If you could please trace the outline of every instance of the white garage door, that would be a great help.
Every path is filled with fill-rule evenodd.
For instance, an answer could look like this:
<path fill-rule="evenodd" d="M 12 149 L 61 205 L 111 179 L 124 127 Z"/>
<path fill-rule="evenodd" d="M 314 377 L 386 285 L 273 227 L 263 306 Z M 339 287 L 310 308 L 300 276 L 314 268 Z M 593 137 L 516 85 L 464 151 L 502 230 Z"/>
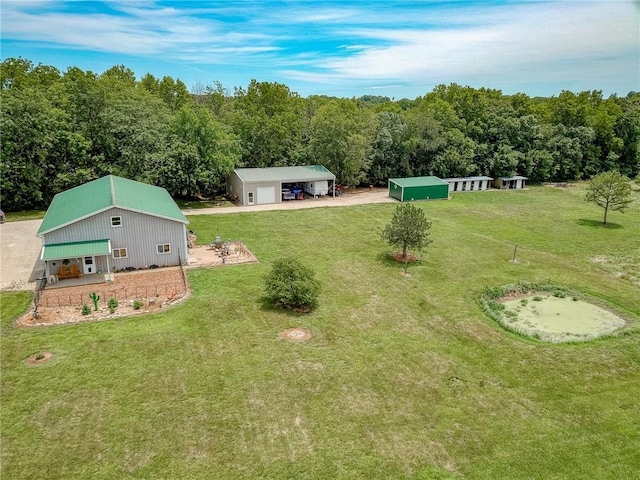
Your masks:
<path fill-rule="evenodd" d="M 275 187 L 257 187 L 257 204 L 267 204 L 276 203 L 276 191 Z"/>

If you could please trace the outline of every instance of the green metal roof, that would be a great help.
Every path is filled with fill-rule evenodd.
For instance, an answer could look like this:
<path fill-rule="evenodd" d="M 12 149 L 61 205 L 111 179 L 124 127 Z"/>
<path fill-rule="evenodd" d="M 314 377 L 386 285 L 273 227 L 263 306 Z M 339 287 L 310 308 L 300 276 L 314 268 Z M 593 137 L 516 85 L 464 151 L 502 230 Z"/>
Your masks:
<path fill-rule="evenodd" d="M 235 169 L 236 174 L 245 182 L 302 182 L 324 180 L 335 180 L 335 175 L 321 165 L 311 165 L 307 166 L 272 167 L 266 168 L 243 168 Z"/>
<path fill-rule="evenodd" d="M 115 176 L 109 175 L 58 194 L 53 199 L 48 209 L 37 234 L 39 236 L 111 208 L 116 207 L 184 223 L 189 223 L 167 191 L 163 188 Z"/>
<path fill-rule="evenodd" d="M 437 177 L 431 176 L 421 177 L 399 178 L 390 179 L 390 181 L 404 188 L 409 187 L 431 186 L 448 185 L 448 183 L 442 180 Z"/>
<path fill-rule="evenodd" d="M 44 245 L 42 250 L 41 259 L 45 261 L 72 258 L 77 258 L 86 256 L 109 255 L 111 252 L 110 239 L 98 240 Z"/>

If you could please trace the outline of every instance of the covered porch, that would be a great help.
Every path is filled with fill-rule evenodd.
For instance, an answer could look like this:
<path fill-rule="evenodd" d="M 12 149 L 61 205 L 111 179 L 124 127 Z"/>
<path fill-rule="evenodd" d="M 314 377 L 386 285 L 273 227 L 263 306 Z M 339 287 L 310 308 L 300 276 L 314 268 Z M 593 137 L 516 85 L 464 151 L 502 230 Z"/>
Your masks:
<path fill-rule="evenodd" d="M 91 283 L 101 283 L 111 279 L 111 274 L 109 258 L 111 254 L 111 245 L 109 239 L 42 245 L 41 259 L 45 265 L 45 276 L 49 285 L 55 284 L 62 281 L 64 285 L 59 286 L 71 286 L 69 282 L 73 281 L 77 285 L 85 285 Z"/>
<path fill-rule="evenodd" d="M 83 286 L 95 284 L 104 284 L 112 274 L 97 273 L 95 274 L 81 275 L 76 278 L 67 278 L 60 280 L 50 279 L 47 276 L 47 283 L 44 288 L 47 289 L 53 289 Z"/>

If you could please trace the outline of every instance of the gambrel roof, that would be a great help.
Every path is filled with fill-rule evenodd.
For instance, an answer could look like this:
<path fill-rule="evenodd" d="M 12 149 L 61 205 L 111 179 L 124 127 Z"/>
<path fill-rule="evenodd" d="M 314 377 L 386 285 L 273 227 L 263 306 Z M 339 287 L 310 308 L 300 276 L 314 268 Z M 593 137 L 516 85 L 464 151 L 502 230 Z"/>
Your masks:
<path fill-rule="evenodd" d="M 183 223 L 188 225 L 188 221 L 167 191 L 163 188 L 115 176 L 109 175 L 58 194 L 54 197 L 48 209 L 37 234 L 41 236 L 55 230 L 115 207 Z"/>

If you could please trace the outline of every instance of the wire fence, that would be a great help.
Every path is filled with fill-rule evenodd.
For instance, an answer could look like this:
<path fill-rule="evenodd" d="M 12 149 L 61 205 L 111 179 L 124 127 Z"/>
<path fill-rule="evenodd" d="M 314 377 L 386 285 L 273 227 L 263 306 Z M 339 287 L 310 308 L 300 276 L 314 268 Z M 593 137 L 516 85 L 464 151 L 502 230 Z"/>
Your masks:
<path fill-rule="evenodd" d="M 36 285 L 33 302 L 33 311 L 36 316 L 37 316 L 37 311 L 42 294 L 46 285 L 46 278 L 41 278 L 37 281 Z"/>
<path fill-rule="evenodd" d="M 162 297 L 173 299 L 176 295 L 186 293 L 186 287 L 184 282 L 170 282 L 139 286 L 124 287 L 114 290 L 97 290 L 93 291 L 100 297 L 97 303 L 107 305 L 110 299 L 115 298 L 118 302 L 130 300 L 137 300 L 142 301 Z M 52 293 L 52 291 L 46 291 L 39 298 L 38 306 L 50 308 L 61 307 L 81 307 L 86 304 L 93 305 L 93 301 L 89 293 L 77 293 L 73 294 L 57 293 Z"/>

